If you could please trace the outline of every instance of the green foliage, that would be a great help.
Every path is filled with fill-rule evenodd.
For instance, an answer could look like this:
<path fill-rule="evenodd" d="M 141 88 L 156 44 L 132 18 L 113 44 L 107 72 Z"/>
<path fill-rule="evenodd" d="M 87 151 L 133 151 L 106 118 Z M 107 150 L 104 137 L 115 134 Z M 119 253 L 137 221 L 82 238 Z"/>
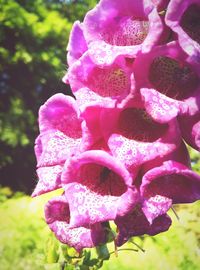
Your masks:
<path fill-rule="evenodd" d="M 58 92 L 63 92 L 70 95 L 70 89 L 61 82 L 61 78 L 65 74 L 66 68 L 66 48 L 68 41 L 68 36 L 74 21 L 82 18 L 89 8 L 93 7 L 96 1 L 62 1 L 58 0 L 54 1 L 48 0 L 19 0 L 15 1 L 11 0 L 0 0 L 0 144 L 1 148 L 0 159 L 0 177 L 3 184 L 9 185 L 16 189 L 30 192 L 35 184 L 34 182 L 35 174 L 35 160 L 33 148 L 35 139 L 38 133 L 37 117 L 39 108 L 49 97 Z"/>

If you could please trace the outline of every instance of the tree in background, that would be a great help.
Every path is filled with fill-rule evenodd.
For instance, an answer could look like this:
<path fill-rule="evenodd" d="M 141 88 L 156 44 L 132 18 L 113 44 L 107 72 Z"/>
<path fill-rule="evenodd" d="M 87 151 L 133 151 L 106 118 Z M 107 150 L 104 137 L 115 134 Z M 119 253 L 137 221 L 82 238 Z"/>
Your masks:
<path fill-rule="evenodd" d="M 37 122 L 38 109 L 49 97 L 58 92 L 62 92 L 66 94 L 71 94 L 70 89 L 62 83 L 61 79 L 66 70 L 66 47 L 70 30 L 73 22 L 76 20 L 82 20 L 84 14 L 96 4 L 95 0 L 74 1 L 44 0 L 19 0 L 15 1 L 11 0 L 0 0 L 0 150 L 0 183 L 3 185 L 8 185 L 17 190 L 21 190 L 29 193 L 35 185 L 37 180 L 35 169 L 36 164 L 33 149 L 34 145 L 34 141 L 38 133 Z"/>

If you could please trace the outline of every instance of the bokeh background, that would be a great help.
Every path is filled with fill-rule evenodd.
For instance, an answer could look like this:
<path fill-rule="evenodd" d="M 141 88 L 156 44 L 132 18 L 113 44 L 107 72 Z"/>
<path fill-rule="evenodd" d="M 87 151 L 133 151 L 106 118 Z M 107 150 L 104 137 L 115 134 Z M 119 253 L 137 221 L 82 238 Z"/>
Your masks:
<path fill-rule="evenodd" d="M 38 133 L 37 117 L 39 107 L 52 95 L 59 92 L 71 95 L 71 90 L 61 80 L 67 69 L 66 58 L 66 48 L 71 27 L 75 20 L 82 20 L 85 13 L 95 5 L 97 1 L 93 0 L 16 0 L 0 0 L 0 270 L 7 270 L 13 269 L 20 270 L 61 269 L 60 262 L 57 263 L 57 251 L 60 247 L 45 224 L 43 217 L 43 206 L 48 199 L 56 195 L 52 193 L 33 199 L 30 196 L 37 182 L 37 177 L 35 171 L 36 162 L 33 149 L 35 139 Z M 189 270 L 200 270 L 200 202 L 188 205 L 176 206 L 176 211 L 179 216 L 179 221 L 172 212 L 168 212 L 173 219 L 173 225 L 169 231 L 154 237 L 145 236 L 141 238 L 134 238 L 134 242 L 144 248 L 146 252 L 120 251 L 117 257 L 112 254 L 110 260 L 104 263 L 103 270 L 136 270 L 140 269 L 149 270 L 174 270 L 178 269 Z M 200 173 L 200 157 L 198 153 L 190 149 L 193 169 Z M 125 248 L 135 248 L 130 242 Z M 113 250 L 112 243 L 108 249 Z"/>

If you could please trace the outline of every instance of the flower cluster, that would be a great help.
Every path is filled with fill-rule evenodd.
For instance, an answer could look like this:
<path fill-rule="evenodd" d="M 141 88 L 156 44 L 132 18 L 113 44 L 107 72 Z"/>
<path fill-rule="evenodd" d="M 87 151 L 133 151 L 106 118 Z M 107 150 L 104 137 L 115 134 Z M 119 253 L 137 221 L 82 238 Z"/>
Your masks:
<path fill-rule="evenodd" d="M 190 203 L 200 199 L 200 176 L 191 170 L 189 155 L 184 141 L 197 150 L 200 149 L 200 0 L 114 0 L 101 0 L 94 9 L 87 13 L 82 24 L 78 20 L 74 23 L 67 49 L 67 59 L 69 67 L 63 81 L 70 85 L 75 98 L 61 94 L 54 95 L 40 108 L 39 115 L 40 134 L 36 140 L 35 151 L 37 159 L 37 172 L 39 181 L 33 193 L 36 196 L 62 187 L 65 191 L 61 196 L 51 199 L 45 207 L 45 215 L 47 223 L 58 239 L 79 251 L 86 247 L 92 247 L 106 242 L 108 238 L 108 222 L 113 220 L 117 227 L 117 234 L 114 240 L 117 246 L 121 246 L 131 237 L 145 234 L 154 235 L 167 230 L 171 224 L 171 218 L 166 214 L 173 204 Z"/>

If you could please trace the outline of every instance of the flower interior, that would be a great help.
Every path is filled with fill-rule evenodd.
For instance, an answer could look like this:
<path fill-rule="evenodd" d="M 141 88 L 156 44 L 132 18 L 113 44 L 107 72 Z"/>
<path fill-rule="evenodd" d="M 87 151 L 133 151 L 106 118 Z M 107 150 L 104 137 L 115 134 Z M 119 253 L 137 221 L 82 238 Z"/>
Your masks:
<path fill-rule="evenodd" d="M 158 91 L 162 93 L 171 98 L 179 100 L 186 98 L 192 94 L 195 90 L 198 85 L 199 80 L 197 75 L 190 67 L 179 62 L 171 58 L 164 56 L 156 57 L 151 64 L 149 74 L 149 79 L 153 86 Z"/>
<path fill-rule="evenodd" d="M 164 135 L 167 130 L 168 126 L 168 124 L 161 124 L 156 122 L 148 115 L 144 109 L 131 108 L 127 108 L 121 112 L 118 122 L 118 131 L 119 129 L 121 135 L 129 139 L 145 142 L 153 142 L 155 141 Z"/>
<path fill-rule="evenodd" d="M 148 198 L 154 196 L 159 195 L 167 197 L 171 199 L 173 199 L 173 203 L 188 202 L 190 197 L 193 196 L 194 192 L 193 182 L 192 179 L 187 179 L 189 178 L 179 174 L 170 174 L 172 175 L 167 175 L 159 177 L 151 182 L 148 186 L 145 191 L 144 196 Z"/>
<path fill-rule="evenodd" d="M 123 18 L 116 17 L 114 23 L 109 26 L 109 30 L 107 27 L 106 31 L 101 34 L 101 35 L 105 42 L 106 42 L 112 45 L 121 46 L 125 46 L 138 45 L 142 43 L 146 37 L 148 33 L 149 27 L 149 22 L 146 20 L 138 18 L 123 17 Z"/>
<path fill-rule="evenodd" d="M 51 222 L 58 221 L 62 221 L 68 223 L 70 222 L 70 214 L 69 205 L 67 203 L 59 201 L 53 201 L 55 202 L 47 207 L 49 208 L 46 208 L 46 217 L 50 218 L 51 220 Z"/>
<path fill-rule="evenodd" d="M 97 164 L 89 163 L 81 166 L 78 174 L 80 183 L 86 186 L 92 191 L 101 195 L 121 196 L 122 194 L 126 192 L 127 188 L 126 184 L 124 182 L 123 178 L 108 168 Z"/>
<path fill-rule="evenodd" d="M 128 91 L 130 86 L 130 81 L 126 73 L 120 68 L 116 66 L 110 69 L 104 69 L 96 67 L 93 70 L 90 76 L 89 77 L 88 83 L 88 87 L 98 94 L 104 97 L 117 96 L 122 94 L 123 93 Z"/>
<path fill-rule="evenodd" d="M 182 28 L 190 37 L 191 38 L 200 44 L 200 5 L 194 4 L 193 4 L 188 7 L 188 8 L 184 13 L 181 19 L 180 24 Z"/>

